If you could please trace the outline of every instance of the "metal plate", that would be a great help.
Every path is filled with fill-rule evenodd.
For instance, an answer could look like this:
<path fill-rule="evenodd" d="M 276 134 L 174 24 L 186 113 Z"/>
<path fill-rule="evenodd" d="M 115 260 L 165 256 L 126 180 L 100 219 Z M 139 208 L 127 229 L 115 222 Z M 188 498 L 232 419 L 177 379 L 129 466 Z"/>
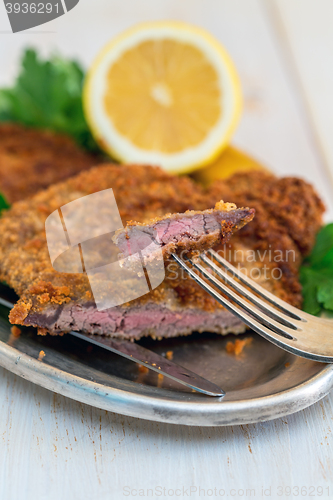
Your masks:
<path fill-rule="evenodd" d="M 173 350 L 173 360 L 221 386 L 226 392 L 226 396 L 222 399 L 191 392 L 185 388 L 165 378 L 161 381 L 155 372 L 142 373 L 137 364 L 70 336 L 56 337 L 41 337 L 32 329 L 23 329 L 19 338 L 12 336 L 6 316 L 9 312 L 4 307 L 0 321 L 0 365 L 20 376 L 43 387 L 89 405 L 126 415 L 168 423 L 202 426 L 216 426 L 248 423 L 269 420 L 295 412 L 312 404 L 327 394 L 333 386 L 333 365 L 327 365 L 300 358 L 281 350 L 257 335 L 250 332 L 241 337 L 252 336 L 253 340 L 238 357 L 227 353 L 225 348 L 227 340 L 235 340 L 234 336 L 223 337 L 212 334 L 196 334 L 186 337 L 161 341 L 145 340 L 140 343 L 161 354 Z M 39 353 L 42 349 L 46 354 L 43 361 L 38 361 Z"/>

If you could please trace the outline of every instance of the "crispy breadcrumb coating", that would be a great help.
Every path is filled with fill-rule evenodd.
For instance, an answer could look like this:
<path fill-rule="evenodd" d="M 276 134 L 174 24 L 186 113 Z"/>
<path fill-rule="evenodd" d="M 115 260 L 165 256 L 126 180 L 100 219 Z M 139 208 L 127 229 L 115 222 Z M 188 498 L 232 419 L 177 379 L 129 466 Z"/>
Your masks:
<path fill-rule="evenodd" d="M 18 124 L 0 123 L 0 191 L 10 203 L 20 200 L 33 195 L 52 184 L 67 179 L 67 178 L 91 167 L 98 162 L 97 158 L 80 149 L 71 138 L 65 135 L 45 130 L 27 128 Z"/>
<path fill-rule="evenodd" d="M 133 220 L 141 222 L 175 212 L 183 213 L 187 210 L 204 210 L 213 206 L 218 198 L 242 206 L 250 206 L 256 209 L 256 219 L 233 236 L 227 251 L 233 251 L 230 260 L 237 262 L 239 255 L 236 251 L 242 250 L 242 265 L 252 269 L 267 266 L 268 274 L 259 280 L 272 292 L 295 306 L 301 306 L 301 290 L 298 278 L 298 269 L 303 255 L 309 252 L 314 244 L 315 236 L 322 222 L 323 205 L 312 186 L 302 180 L 293 178 L 280 178 L 261 172 L 238 173 L 226 181 L 218 181 L 205 190 L 186 176 L 180 177 L 173 176 L 156 167 L 129 165 L 102 165 L 51 187 L 28 200 L 16 203 L 0 220 L 0 278 L 14 288 L 21 298 L 10 313 L 10 322 L 17 324 L 38 326 L 40 333 L 59 333 L 65 330 L 60 320 L 67 310 L 73 321 L 67 328 L 85 328 L 84 324 L 76 325 L 73 311 L 84 314 L 85 307 L 92 308 L 92 296 L 88 280 L 84 274 L 65 274 L 54 271 L 51 265 L 46 245 L 44 226 L 46 217 L 59 207 L 82 196 L 112 187 L 115 194 L 123 223 Z M 142 310 L 148 322 L 151 313 L 156 315 L 156 306 L 166 309 L 176 322 L 168 336 L 189 333 L 195 329 L 222 332 L 245 330 L 237 324 L 224 329 L 217 318 L 213 324 L 214 316 L 225 310 L 196 283 L 179 273 L 173 273 L 175 263 L 170 261 L 166 278 L 160 286 L 146 295 L 118 308 L 119 318 L 115 322 L 113 333 L 103 330 L 103 326 L 89 323 L 90 331 L 124 336 L 128 338 L 139 338 L 143 335 L 151 335 L 158 338 L 164 335 L 152 316 L 149 327 L 144 325 L 141 330 L 132 322 L 135 334 L 128 334 L 130 312 L 138 313 Z M 280 251 L 284 259 L 272 262 L 268 254 L 261 254 L 273 249 Z M 245 257 L 250 250 L 257 256 L 256 262 L 247 262 Z M 201 327 L 196 324 L 193 315 L 200 313 L 204 319 Z M 279 280 L 271 276 L 275 269 L 281 270 L 282 275 Z M 293 258 L 288 260 L 287 252 L 293 250 Z M 181 326 L 185 315 L 189 326 Z"/>

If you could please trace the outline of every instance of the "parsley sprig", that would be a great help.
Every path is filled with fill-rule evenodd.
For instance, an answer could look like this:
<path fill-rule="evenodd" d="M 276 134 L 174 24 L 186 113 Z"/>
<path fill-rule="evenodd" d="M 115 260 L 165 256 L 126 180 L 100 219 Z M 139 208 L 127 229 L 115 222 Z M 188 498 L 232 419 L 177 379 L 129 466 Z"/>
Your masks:
<path fill-rule="evenodd" d="M 0 121 L 8 121 L 17 122 L 28 126 L 44 128 L 65 133 L 73 137 L 78 144 L 91 151 L 97 151 L 98 147 L 92 136 L 84 116 L 82 102 L 82 89 L 84 77 L 84 72 L 77 62 L 53 56 L 48 60 L 41 60 L 34 49 L 27 49 L 23 54 L 20 71 L 14 85 L 9 88 L 0 89 Z"/>
<path fill-rule="evenodd" d="M 318 234 L 315 245 L 310 256 L 306 258 L 300 270 L 300 279 L 303 289 L 303 309 L 307 312 L 314 315 L 318 315 L 324 311 L 329 312 L 333 312 L 333 222 L 322 228 Z"/>
<path fill-rule="evenodd" d="M 7 209 L 10 208 L 10 204 L 7 201 L 5 197 L 1 192 L 0 195 L 0 215 L 2 211 Z"/>

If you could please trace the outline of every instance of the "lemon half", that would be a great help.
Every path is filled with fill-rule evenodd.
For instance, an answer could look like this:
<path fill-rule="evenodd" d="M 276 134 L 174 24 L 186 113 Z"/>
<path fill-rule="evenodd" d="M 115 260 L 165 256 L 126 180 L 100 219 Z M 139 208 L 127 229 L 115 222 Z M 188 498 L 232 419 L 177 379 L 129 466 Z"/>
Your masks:
<path fill-rule="evenodd" d="M 85 113 L 93 134 L 102 148 L 115 158 L 123 162 L 156 164 L 171 172 L 187 172 L 212 162 L 227 144 L 239 120 L 241 108 L 241 93 L 239 80 L 231 59 L 217 40 L 204 30 L 181 22 L 154 22 L 142 24 L 125 32 L 110 42 L 99 54 L 87 75 L 84 88 L 84 105 Z"/>
<path fill-rule="evenodd" d="M 272 171 L 263 165 L 257 160 L 246 153 L 230 145 L 228 145 L 222 153 L 213 163 L 195 171 L 192 175 L 192 178 L 198 182 L 206 186 L 210 185 L 213 182 L 218 179 L 226 179 L 239 172 L 246 172 L 256 170 L 262 171 L 268 173 L 272 173 Z"/>

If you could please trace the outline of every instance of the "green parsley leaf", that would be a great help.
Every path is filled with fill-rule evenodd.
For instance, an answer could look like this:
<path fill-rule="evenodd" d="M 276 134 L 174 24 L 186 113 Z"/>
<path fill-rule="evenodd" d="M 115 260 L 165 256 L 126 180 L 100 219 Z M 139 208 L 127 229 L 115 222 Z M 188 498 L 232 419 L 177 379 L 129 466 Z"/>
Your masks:
<path fill-rule="evenodd" d="M 82 91 L 84 76 L 84 72 L 77 62 L 63 59 L 57 56 L 53 56 L 48 60 L 41 60 L 34 49 L 27 49 L 23 55 L 20 72 L 14 84 L 11 88 L 0 89 L 0 121 L 9 121 L 21 123 L 27 126 L 44 128 L 68 134 L 74 138 L 78 144 L 91 151 L 98 151 L 99 149 L 90 131 L 84 116 L 82 102 Z"/>
<path fill-rule="evenodd" d="M 317 236 L 315 245 L 310 256 L 306 258 L 300 270 L 300 280 L 302 285 L 303 299 L 303 309 L 310 314 L 317 315 L 325 311 L 333 311 L 333 224 L 331 223 L 321 229 Z"/>
<path fill-rule="evenodd" d="M 0 193 L 0 215 L 3 210 L 10 208 L 10 206 L 9 204 L 2 193 Z"/>
<path fill-rule="evenodd" d="M 321 285 L 318 289 L 317 296 L 318 301 L 323 304 L 323 306 L 325 309 L 333 311 L 333 289 L 332 282 L 326 282 Z"/>
<path fill-rule="evenodd" d="M 307 258 L 307 262 L 313 267 L 322 269 L 328 266 L 330 267 L 331 262 L 333 268 L 333 261 L 329 258 L 332 253 L 333 249 L 333 223 L 330 223 L 322 228 L 319 232 L 317 236 L 315 245 L 310 256 Z"/>
<path fill-rule="evenodd" d="M 320 282 L 320 276 L 311 269 L 304 266 L 300 268 L 300 281 L 302 285 L 303 301 L 303 309 L 310 314 L 317 315 L 321 312 L 321 306 L 317 298 L 318 286 Z"/>

